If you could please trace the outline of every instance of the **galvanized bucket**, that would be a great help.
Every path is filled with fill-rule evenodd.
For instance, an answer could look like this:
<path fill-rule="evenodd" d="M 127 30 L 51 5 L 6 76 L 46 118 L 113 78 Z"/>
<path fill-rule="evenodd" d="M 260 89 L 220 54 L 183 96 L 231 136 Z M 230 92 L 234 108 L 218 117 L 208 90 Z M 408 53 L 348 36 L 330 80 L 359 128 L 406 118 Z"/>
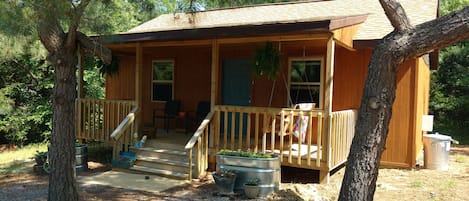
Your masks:
<path fill-rule="evenodd" d="M 260 179 L 259 185 L 260 189 L 259 196 L 263 197 L 273 192 L 278 191 L 280 186 L 281 172 L 281 166 L 279 157 L 267 158 L 254 158 L 234 156 L 221 155 L 217 155 L 217 170 L 222 169 L 235 171 L 237 175 L 235 186 L 235 191 L 240 191 L 244 190 L 244 185 L 247 179 L 254 178 Z"/>
<path fill-rule="evenodd" d="M 75 156 L 76 160 L 76 167 L 75 165 L 76 172 L 88 171 L 87 156 L 87 145 L 77 145 L 75 146 L 76 152 Z"/>
<path fill-rule="evenodd" d="M 423 135 L 424 151 L 424 162 L 425 168 L 429 169 L 442 170 L 448 170 L 449 166 L 448 165 L 450 148 L 451 144 L 451 137 L 449 136 L 437 134 L 429 134 Z"/>

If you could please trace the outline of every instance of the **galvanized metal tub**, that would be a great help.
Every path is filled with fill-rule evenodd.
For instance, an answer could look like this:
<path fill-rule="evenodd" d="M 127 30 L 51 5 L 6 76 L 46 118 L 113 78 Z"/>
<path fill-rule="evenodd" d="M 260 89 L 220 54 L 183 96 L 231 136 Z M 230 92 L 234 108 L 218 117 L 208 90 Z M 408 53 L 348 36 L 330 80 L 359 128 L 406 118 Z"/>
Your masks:
<path fill-rule="evenodd" d="M 76 151 L 75 156 L 76 160 L 76 164 L 75 166 L 76 172 L 88 171 L 87 158 L 87 145 L 76 145 L 75 147 Z"/>
<path fill-rule="evenodd" d="M 240 191 L 244 190 L 244 185 L 247 179 L 252 178 L 256 178 L 260 179 L 259 185 L 260 189 L 259 196 L 263 197 L 273 192 L 278 191 L 280 186 L 281 172 L 281 166 L 279 157 L 267 158 L 254 158 L 234 156 L 221 155 L 217 155 L 216 162 L 217 160 L 217 170 L 226 169 L 234 171 L 237 173 L 237 177 L 235 185 L 235 191 Z"/>

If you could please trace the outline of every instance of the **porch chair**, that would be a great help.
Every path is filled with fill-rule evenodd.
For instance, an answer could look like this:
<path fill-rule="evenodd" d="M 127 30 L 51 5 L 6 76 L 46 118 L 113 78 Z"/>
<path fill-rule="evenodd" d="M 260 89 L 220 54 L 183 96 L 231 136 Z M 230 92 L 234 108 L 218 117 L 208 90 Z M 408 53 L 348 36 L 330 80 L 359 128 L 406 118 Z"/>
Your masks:
<path fill-rule="evenodd" d="M 161 114 L 161 110 L 159 110 L 155 109 L 153 112 L 153 122 L 155 126 L 157 125 L 156 122 L 157 124 L 156 120 L 160 118 L 163 119 L 164 123 L 164 128 L 168 134 L 169 130 L 169 121 L 172 119 L 177 120 L 175 119 L 180 118 L 180 101 L 176 100 L 170 100 L 165 103 L 165 108 L 164 106 L 163 114 Z"/>
<path fill-rule="evenodd" d="M 206 101 L 201 101 L 199 102 L 198 102 L 196 110 L 194 115 L 190 115 L 191 125 L 191 126 L 195 126 L 195 129 L 198 129 L 197 128 L 204 119 L 209 112 L 210 112 L 211 108 L 210 102 Z"/>
<path fill-rule="evenodd" d="M 200 124 L 204 119 L 210 111 L 211 109 L 211 107 L 210 102 L 206 101 L 200 101 L 197 106 L 196 115 L 196 124 Z"/>
<path fill-rule="evenodd" d="M 303 143 L 305 142 L 306 132 L 308 128 L 308 123 L 309 117 L 307 116 L 303 116 L 300 120 L 300 116 L 294 116 L 293 119 L 293 127 L 294 128 L 290 129 L 290 114 L 285 114 L 283 125 L 284 125 L 284 129 L 283 132 L 278 132 L 280 131 L 280 127 L 281 115 L 275 115 L 275 117 L 269 116 L 265 130 L 267 134 L 272 132 L 272 128 L 271 121 L 272 123 L 272 118 L 276 118 L 276 122 L 280 122 L 275 124 L 275 132 L 277 132 L 279 136 L 280 135 L 285 134 L 285 136 L 293 135 L 298 139 L 300 139 L 298 141 Z M 294 105 L 293 109 L 310 110 L 314 109 L 315 107 L 315 103 L 300 103 Z M 292 130 L 292 133 L 290 133 L 290 130 Z M 301 127 L 301 132 L 300 130 Z"/>

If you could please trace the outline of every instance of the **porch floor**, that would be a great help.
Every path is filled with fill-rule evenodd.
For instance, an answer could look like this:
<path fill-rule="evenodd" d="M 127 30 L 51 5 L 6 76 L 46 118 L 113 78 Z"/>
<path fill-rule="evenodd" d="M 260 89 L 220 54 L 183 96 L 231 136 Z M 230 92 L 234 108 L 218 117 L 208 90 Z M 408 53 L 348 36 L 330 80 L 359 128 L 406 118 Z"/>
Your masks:
<path fill-rule="evenodd" d="M 153 145 L 159 143 L 169 144 L 173 144 L 177 146 L 185 146 L 185 145 L 192 136 L 194 134 L 190 132 L 185 133 L 180 131 L 174 130 L 169 130 L 169 132 L 166 132 L 166 130 L 158 129 L 155 133 L 149 134 L 145 134 L 143 135 L 147 135 L 148 138 L 146 144 L 149 145 Z"/>
<path fill-rule="evenodd" d="M 146 144 L 148 146 L 155 146 L 159 144 L 172 145 L 176 148 L 180 148 L 184 147 L 190 138 L 192 137 L 193 133 L 189 132 L 185 133 L 181 131 L 177 130 L 169 130 L 167 133 L 164 129 L 159 129 L 154 133 L 149 135 Z M 298 146 L 297 142 L 292 145 L 292 153 L 293 158 L 297 158 L 299 154 L 304 159 L 306 159 L 308 154 L 307 149 L 308 149 L 306 144 L 301 145 L 301 150 L 302 151 L 298 150 L 299 144 Z M 317 146 L 313 143 L 310 148 L 310 158 L 314 160 L 317 158 Z M 284 148 L 282 153 L 283 157 L 288 157 L 289 153 L 289 146 L 287 143 Z M 230 149 L 231 140 L 229 136 L 226 148 Z M 276 147 L 273 152 L 280 155 L 280 150 Z M 222 141 L 220 144 L 220 148 L 225 148 Z M 270 145 L 270 138 L 267 139 L 267 145 Z M 270 149 L 270 146 L 267 147 L 267 152 L 272 152 Z M 259 142 L 258 147 L 262 147 L 260 139 Z M 256 141 L 252 138 L 251 138 L 251 143 Z M 236 145 L 234 149 L 239 149 L 238 145 Z M 245 144 L 242 149 L 247 149 Z M 251 148 L 254 148 L 254 144 L 251 144 Z M 238 140 L 237 136 L 235 140 Z"/>

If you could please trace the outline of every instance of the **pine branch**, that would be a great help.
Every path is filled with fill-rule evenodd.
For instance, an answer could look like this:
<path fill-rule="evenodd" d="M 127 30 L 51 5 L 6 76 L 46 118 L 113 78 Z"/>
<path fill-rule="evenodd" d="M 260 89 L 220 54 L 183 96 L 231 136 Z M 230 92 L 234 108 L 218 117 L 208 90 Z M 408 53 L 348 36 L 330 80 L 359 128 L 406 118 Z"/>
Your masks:
<path fill-rule="evenodd" d="M 70 47 L 74 47 L 71 49 L 75 49 L 74 46 L 75 46 L 76 38 L 76 33 L 78 29 L 81 18 L 86 8 L 90 2 L 90 0 L 83 0 L 75 7 L 72 2 L 72 6 L 74 7 L 71 12 L 70 23 L 71 23 L 68 31 L 67 38 L 67 46 Z"/>
<path fill-rule="evenodd" d="M 395 29 L 400 32 L 404 32 L 412 28 L 412 26 L 403 8 L 400 3 L 399 3 L 394 0 L 380 0 L 381 5 L 383 8 L 387 17 Z"/>
<path fill-rule="evenodd" d="M 463 9 L 449 14 L 431 21 L 418 25 L 410 32 L 406 34 L 398 41 L 407 44 L 402 50 L 402 54 L 407 58 L 417 57 L 428 53 L 435 49 L 440 49 L 448 46 L 462 40 L 469 38 L 469 5 Z"/>
<path fill-rule="evenodd" d="M 77 32 L 77 39 L 81 46 L 85 54 L 100 57 L 106 64 L 110 64 L 112 60 L 112 51 L 109 49 L 105 47 L 100 43 L 91 39 L 83 33 L 78 31 Z"/>

